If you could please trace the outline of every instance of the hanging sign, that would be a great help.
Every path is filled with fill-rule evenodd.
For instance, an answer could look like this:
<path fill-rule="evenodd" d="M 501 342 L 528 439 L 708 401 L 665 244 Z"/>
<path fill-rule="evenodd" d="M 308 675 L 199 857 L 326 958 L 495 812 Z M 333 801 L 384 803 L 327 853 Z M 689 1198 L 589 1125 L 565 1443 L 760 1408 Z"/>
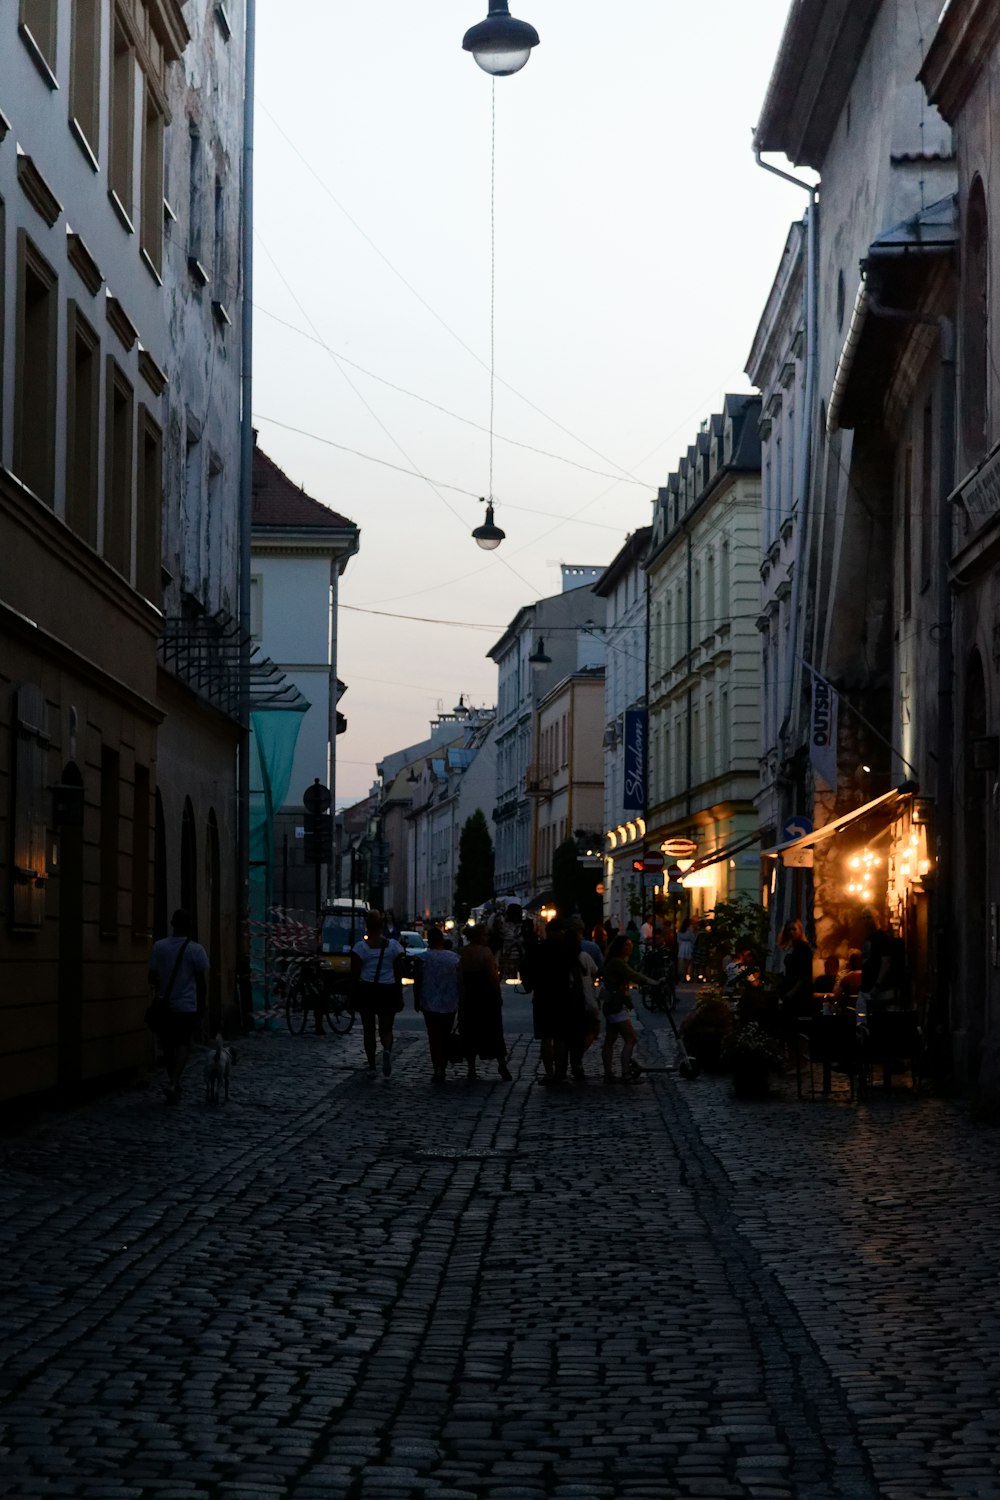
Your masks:
<path fill-rule="evenodd" d="M 816 776 L 831 790 L 836 790 L 837 781 L 838 693 L 813 671 L 811 675 L 812 685 L 810 722 L 810 760 Z"/>
<path fill-rule="evenodd" d="M 645 775 L 646 771 L 646 710 L 627 710 L 624 717 L 624 787 L 623 808 L 625 812 L 645 813 L 646 801 Z"/>

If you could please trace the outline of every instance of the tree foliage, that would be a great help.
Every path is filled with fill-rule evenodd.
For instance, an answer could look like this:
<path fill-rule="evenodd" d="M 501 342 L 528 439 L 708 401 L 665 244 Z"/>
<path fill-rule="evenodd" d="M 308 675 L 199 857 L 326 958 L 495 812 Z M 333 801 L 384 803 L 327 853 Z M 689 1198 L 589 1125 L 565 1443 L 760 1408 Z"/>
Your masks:
<path fill-rule="evenodd" d="M 460 835 L 458 868 L 455 882 L 454 899 L 456 915 L 464 918 L 472 908 L 484 904 L 494 896 L 495 853 L 486 818 L 481 809 L 477 809 L 467 820 Z"/>
<path fill-rule="evenodd" d="M 568 838 L 554 850 L 552 869 L 552 891 L 557 912 L 562 918 L 580 914 L 588 928 L 599 920 L 601 913 L 601 900 L 595 888 L 600 876 L 599 867 L 588 866 L 581 863 L 576 842 L 573 838 Z"/>

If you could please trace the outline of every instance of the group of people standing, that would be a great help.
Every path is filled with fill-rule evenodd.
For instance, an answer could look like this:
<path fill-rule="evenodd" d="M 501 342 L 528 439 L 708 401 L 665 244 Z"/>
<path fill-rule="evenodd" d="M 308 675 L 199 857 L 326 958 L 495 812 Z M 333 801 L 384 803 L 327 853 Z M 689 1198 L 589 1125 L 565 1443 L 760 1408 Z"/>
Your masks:
<path fill-rule="evenodd" d="M 444 1083 L 448 1062 L 465 1059 L 469 1079 L 477 1078 L 477 1061 L 497 1061 L 500 1078 L 510 1080 L 502 1019 L 502 992 L 496 963 L 488 944 L 486 927 L 474 927 L 460 952 L 453 951 L 440 928 L 427 931 L 427 947 L 415 969 L 416 1004 L 424 1016 L 435 1084 Z M 369 1073 L 375 1075 L 378 1043 L 382 1049 L 382 1075 L 391 1077 L 395 1018 L 403 1008 L 402 983 L 407 960 L 403 946 L 385 930 L 382 913 L 369 912 L 364 936 L 352 949 L 352 978 L 356 1009 L 362 1023 L 363 1043 Z"/>
<path fill-rule="evenodd" d="M 524 989 L 532 994 L 533 1030 L 540 1047 L 542 1084 L 555 1085 L 584 1077 L 584 1056 L 606 1027 L 601 1052 L 605 1079 L 632 1083 L 642 1076 L 634 1058 L 637 1041 L 633 1020 L 632 988 L 658 985 L 661 980 L 630 966 L 633 944 L 624 933 L 604 944 L 601 928 L 589 937 L 582 920 L 550 920 L 540 941 L 525 929 L 520 954 L 520 976 Z M 444 1083 L 448 1064 L 465 1061 L 468 1079 L 476 1080 L 478 1063 L 496 1061 L 499 1077 L 509 1082 L 508 1051 L 503 1029 L 503 987 L 489 929 L 480 924 L 467 932 L 467 941 L 456 953 L 440 928 L 427 931 L 427 949 L 414 964 L 415 1002 L 425 1021 L 434 1084 Z M 352 970 L 356 1008 L 362 1023 L 364 1049 L 369 1073 L 376 1073 L 377 1046 L 381 1043 L 383 1075 L 391 1076 L 395 1017 L 403 1007 L 402 988 L 406 958 L 402 945 L 387 934 L 380 913 L 368 913 L 366 935 L 352 949 Z M 614 1067 L 620 1042 L 619 1073 Z"/>

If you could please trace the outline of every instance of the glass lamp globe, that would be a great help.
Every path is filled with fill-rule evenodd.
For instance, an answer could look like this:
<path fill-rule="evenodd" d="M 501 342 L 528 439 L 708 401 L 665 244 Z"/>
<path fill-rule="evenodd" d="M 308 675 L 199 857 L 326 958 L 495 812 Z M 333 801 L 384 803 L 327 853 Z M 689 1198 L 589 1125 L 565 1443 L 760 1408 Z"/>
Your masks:
<path fill-rule="evenodd" d="M 478 66 L 493 76 L 509 76 L 522 69 L 528 60 L 533 47 L 539 44 L 538 32 L 532 26 L 510 16 L 508 0 L 489 0 L 489 13 L 487 19 L 470 28 L 463 39 L 463 48 L 471 53 Z"/>
<path fill-rule="evenodd" d="M 472 535 L 479 547 L 485 550 L 495 550 L 505 538 L 505 532 L 495 525 L 493 504 L 489 502 L 486 509 L 486 515 L 484 524 L 474 529 Z"/>

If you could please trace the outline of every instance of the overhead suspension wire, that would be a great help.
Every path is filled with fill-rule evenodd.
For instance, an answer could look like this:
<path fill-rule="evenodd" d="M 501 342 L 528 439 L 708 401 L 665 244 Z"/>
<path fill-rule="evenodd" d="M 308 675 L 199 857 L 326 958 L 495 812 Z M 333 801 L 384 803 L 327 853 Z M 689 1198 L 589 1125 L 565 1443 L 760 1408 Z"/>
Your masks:
<path fill-rule="evenodd" d="M 452 410 L 446 406 L 382 376 L 346 356 L 343 352 L 333 350 L 322 337 L 312 334 L 256 303 L 254 310 L 297 336 L 318 346 L 361 374 L 397 393 L 403 395 L 482 433 L 489 430 L 483 424 Z M 500 433 L 494 432 L 496 440 L 574 468 L 582 472 L 624 484 L 631 484 L 642 488 L 648 492 L 653 486 L 639 479 L 628 479 L 574 460 L 568 457 Z M 658 443 L 657 448 L 669 440 L 669 436 Z"/>
<path fill-rule="evenodd" d="M 491 80 L 491 151 L 490 206 L 491 255 L 490 264 L 490 373 L 489 400 L 490 409 L 489 422 L 489 500 L 493 500 L 495 388 L 495 293 L 496 273 L 495 188 L 496 166 L 496 80 L 494 76 Z"/>
<path fill-rule="evenodd" d="M 440 491 L 444 488 L 459 489 L 455 486 L 438 485 L 421 471 L 409 454 L 374 410 L 343 368 L 336 354 L 332 350 L 326 349 L 344 380 L 389 440 L 410 466 L 409 472 L 423 481 L 465 529 L 467 521 Z M 281 281 L 313 331 L 319 337 L 316 326 L 284 275 L 274 256 L 261 239 L 261 244 Z M 497 559 L 529 589 L 535 587 L 506 560 L 502 557 Z M 388 463 L 388 467 L 399 468 Z M 472 492 L 460 491 L 466 495 Z"/>
<path fill-rule="evenodd" d="M 339 200 L 325 181 L 300 150 L 265 104 L 258 98 L 257 105 L 268 118 L 294 154 L 337 208 L 393 274 L 445 330 L 476 362 L 485 367 L 485 361 L 447 322 L 400 271 Z M 636 476 L 558 421 L 515 387 L 498 375 L 497 382 L 560 431 L 615 470 L 625 479 L 641 483 Z"/>

